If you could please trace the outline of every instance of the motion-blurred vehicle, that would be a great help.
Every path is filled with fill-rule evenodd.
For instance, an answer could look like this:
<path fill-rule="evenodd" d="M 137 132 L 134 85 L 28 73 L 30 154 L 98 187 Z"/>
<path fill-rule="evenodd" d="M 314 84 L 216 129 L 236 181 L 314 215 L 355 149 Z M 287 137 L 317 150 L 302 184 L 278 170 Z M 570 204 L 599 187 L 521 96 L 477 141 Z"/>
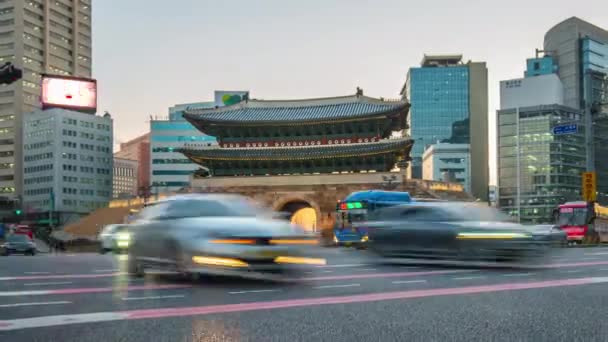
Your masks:
<path fill-rule="evenodd" d="M 368 240 L 367 227 L 362 223 L 367 221 L 368 215 L 380 209 L 401 204 L 413 202 L 408 192 L 387 191 L 379 190 L 369 190 L 367 191 L 360 191 L 351 193 L 343 200 L 337 203 L 336 208 L 337 212 L 333 235 L 333 241 L 335 245 L 363 247 Z"/>
<path fill-rule="evenodd" d="M 517 223 L 510 222 L 510 218 L 496 209 L 471 203 L 415 203 L 410 205 L 402 205 L 382 210 L 371 217 L 368 226 L 370 240 L 368 246 L 371 251 L 383 257 L 393 257 L 490 261 L 520 261 L 530 257 L 537 257 L 545 255 L 552 244 L 564 241 L 565 234 L 552 226 L 524 226 Z"/>
<path fill-rule="evenodd" d="M 23 234 L 11 234 L 6 237 L 6 241 L 0 245 L 0 254 L 6 256 L 13 254 L 35 255 L 37 251 L 36 245 L 27 235 Z"/>
<path fill-rule="evenodd" d="M 188 275 L 208 274 L 231 275 L 273 275 L 288 274 L 296 271 L 295 265 L 314 265 L 325 264 L 325 260 L 313 257 L 318 243 L 316 236 L 308 234 L 286 221 L 274 219 L 272 212 L 254 205 L 245 197 L 233 195 L 205 194 L 203 195 L 181 195 L 162 200 L 143 209 L 138 220 L 130 227 L 131 235 L 129 250 L 129 273 L 140 276 L 148 269 L 155 269 L 175 271 Z"/>
<path fill-rule="evenodd" d="M 608 242 L 608 208 L 602 206 L 597 203 L 579 201 L 577 202 L 570 202 L 559 205 L 555 213 L 556 217 L 556 223 L 561 229 L 567 233 L 567 238 L 569 242 L 574 243 L 595 244 L 603 242 Z"/>
<path fill-rule="evenodd" d="M 122 224 L 112 224 L 104 227 L 97 238 L 100 242 L 100 253 L 103 254 L 110 251 L 117 252 L 127 251 L 130 243 L 130 235 L 128 225 Z"/>

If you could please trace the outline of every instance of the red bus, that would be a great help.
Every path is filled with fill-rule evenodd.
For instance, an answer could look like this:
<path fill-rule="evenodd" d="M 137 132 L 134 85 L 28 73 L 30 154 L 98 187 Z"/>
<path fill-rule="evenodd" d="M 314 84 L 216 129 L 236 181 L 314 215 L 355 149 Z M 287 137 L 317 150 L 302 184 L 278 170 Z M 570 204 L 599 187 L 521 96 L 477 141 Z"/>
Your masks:
<path fill-rule="evenodd" d="M 597 203 L 585 202 L 580 201 L 578 202 L 569 202 L 559 206 L 556 214 L 557 224 L 567 235 L 568 241 L 578 243 L 593 243 L 608 242 L 608 208 L 601 206 Z"/>

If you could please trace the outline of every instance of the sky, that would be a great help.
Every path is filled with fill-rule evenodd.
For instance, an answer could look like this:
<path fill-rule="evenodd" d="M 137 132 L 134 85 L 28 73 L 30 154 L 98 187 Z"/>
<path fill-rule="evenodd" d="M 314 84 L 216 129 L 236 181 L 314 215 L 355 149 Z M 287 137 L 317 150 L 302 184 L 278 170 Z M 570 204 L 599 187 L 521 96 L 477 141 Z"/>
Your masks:
<path fill-rule="evenodd" d="M 499 103 L 498 81 L 523 76 L 526 58 L 534 57 L 535 48 L 542 48 L 544 33 L 560 21 L 575 16 L 608 29 L 608 0 L 526 0 L 409 1 L 405 0 L 215 0 L 94 0 L 93 5 L 93 75 L 98 81 L 98 111 L 110 111 L 114 119 L 115 144 L 124 142 L 148 131 L 150 116 L 165 117 L 173 104 L 213 100 L 213 90 L 249 90 L 252 98 L 280 99 L 339 96 L 352 94 L 360 86 L 368 96 L 398 98 L 409 68 L 418 66 L 424 54 L 463 54 L 465 60 L 486 61 L 489 72 L 489 93 L 491 184 L 495 184 L 495 113 Z"/>

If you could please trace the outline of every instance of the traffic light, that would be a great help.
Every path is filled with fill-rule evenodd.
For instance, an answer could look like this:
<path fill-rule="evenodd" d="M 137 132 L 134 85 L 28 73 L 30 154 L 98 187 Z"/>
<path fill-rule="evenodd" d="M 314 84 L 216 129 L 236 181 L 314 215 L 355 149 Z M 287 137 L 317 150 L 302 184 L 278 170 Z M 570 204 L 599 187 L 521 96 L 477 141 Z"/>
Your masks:
<path fill-rule="evenodd" d="M 16 215 L 18 216 L 22 214 L 22 210 L 20 209 L 16 209 L 15 211 L 15 215 Z"/>
<path fill-rule="evenodd" d="M 22 70 L 21 70 L 17 68 L 10 62 L 6 62 L 5 64 L 0 67 L 0 84 L 11 84 L 22 78 Z"/>

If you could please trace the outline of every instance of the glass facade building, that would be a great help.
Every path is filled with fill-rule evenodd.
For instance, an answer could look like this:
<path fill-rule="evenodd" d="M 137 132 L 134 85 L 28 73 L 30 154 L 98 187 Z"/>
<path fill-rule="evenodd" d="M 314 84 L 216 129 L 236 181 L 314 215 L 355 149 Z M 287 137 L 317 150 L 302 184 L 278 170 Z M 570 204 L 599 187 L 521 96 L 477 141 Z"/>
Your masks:
<path fill-rule="evenodd" d="M 215 138 L 201 133 L 188 122 L 183 119 L 183 113 L 188 108 L 211 108 L 215 107 L 215 102 L 199 102 L 201 103 L 180 104 L 169 108 L 169 120 L 152 120 L 150 126 L 150 157 L 151 161 L 150 174 L 150 194 L 173 192 L 190 186 L 190 175 L 200 167 L 181 154 L 175 151 L 187 144 L 199 144 L 203 146 L 212 146 L 217 144 Z"/>
<path fill-rule="evenodd" d="M 583 83 L 583 101 L 586 105 L 591 107 L 591 111 L 593 126 L 594 164 L 597 175 L 598 183 L 598 200 L 604 203 L 608 203 L 608 45 L 592 39 L 587 36 L 581 40 L 581 54 Z"/>
<path fill-rule="evenodd" d="M 526 78 L 527 77 L 537 76 L 551 74 L 558 72 L 558 66 L 555 62 L 554 58 L 548 55 L 538 58 L 533 58 L 527 59 L 526 64 L 527 64 L 527 68 L 524 74 Z"/>
<path fill-rule="evenodd" d="M 581 180 L 581 173 L 585 171 L 586 161 L 584 118 L 583 113 L 571 108 L 559 105 L 550 105 L 499 110 L 497 113 L 498 153 L 499 206 L 510 215 L 517 217 L 524 223 L 549 223 L 553 222 L 552 211 L 561 202 L 580 200 Z M 573 134 L 553 135 L 553 127 L 564 124 L 577 124 L 577 132 Z"/>
<path fill-rule="evenodd" d="M 422 178 L 422 156 L 427 146 L 438 143 L 470 144 L 469 119 L 469 68 L 465 65 L 444 67 L 425 67 L 411 68 L 408 77 L 408 97 L 411 103 L 410 114 L 410 134 L 415 143 L 412 150 L 412 178 Z"/>

